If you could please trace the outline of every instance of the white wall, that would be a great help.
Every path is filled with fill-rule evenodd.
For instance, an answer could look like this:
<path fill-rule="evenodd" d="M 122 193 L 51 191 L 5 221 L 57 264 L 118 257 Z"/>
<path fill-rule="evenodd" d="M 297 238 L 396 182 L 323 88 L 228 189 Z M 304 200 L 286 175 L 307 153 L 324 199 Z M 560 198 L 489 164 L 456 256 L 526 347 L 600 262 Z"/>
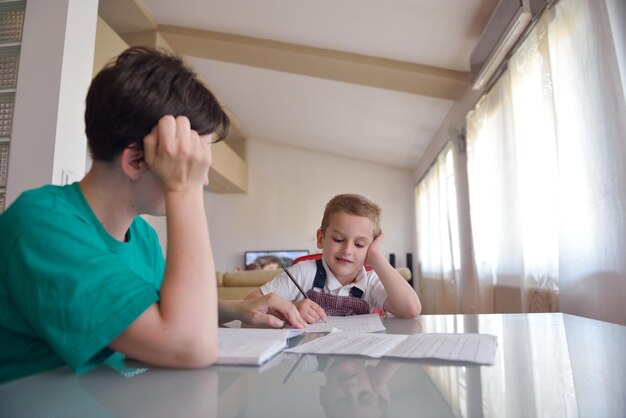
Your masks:
<path fill-rule="evenodd" d="M 91 81 L 98 5 L 97 0 L 58 0 L 53 2 L 27 1 L 26 6 L 15 105 L 6 193 L 6 207 L 23 191 L 49 183 L 62 184 L 62 172 L 72 172 L 74 181 L 82 178 L 85 168 L 86 141 L 84 131 L 85 96 Z"/>
<path fill-rule="evenodd" d="M 384 253 L 396 253 L 396 266 L 405 266 L 406 252 L 414 252 L 413 182 L 411 171 L 388 167 L 353 159 L 349 159 L 250 139 L 248 160 L 249 168 L 249 191 L 245 194 L 218 194 L 206 191 L 205 201 L 217 271 L 229 271 L 243 266 L 244 250 L 268 250 L 307 249 L 312 252 L 316 252 L 315 232 L 319 226 L 325 205 L 334 195 L 342 193 L 356 193 L 364 195 L 379 204 L 382 210 L 382 226 L 385 231 Z"/>

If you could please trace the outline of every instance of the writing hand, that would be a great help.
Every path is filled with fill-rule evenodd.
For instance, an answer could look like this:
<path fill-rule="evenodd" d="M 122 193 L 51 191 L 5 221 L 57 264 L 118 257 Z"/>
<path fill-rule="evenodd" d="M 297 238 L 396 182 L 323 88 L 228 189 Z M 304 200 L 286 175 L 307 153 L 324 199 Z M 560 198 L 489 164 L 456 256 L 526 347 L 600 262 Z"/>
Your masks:
<path fill-rule="evenodd" d="M 295 302 L 294 304 L 298 311 L 301 317 L 308 323 L 314 323 L 318 321 L 326 319 L 326 314 L 323 308 L 316 303 L 309 299 L 306 299 Z"/>
<path fill-rule="evenodd" d="M 285 323 L 296 328 L 303 328 L 308 324 L 301 316 L 297 309 L 292 303 L 273 293 L 265 295 L 254 299 L 249 299 L 241 301 L 241 306 L 240 319 L 247 324 L 269 326 L 276 328 L 282 328 Z"/>

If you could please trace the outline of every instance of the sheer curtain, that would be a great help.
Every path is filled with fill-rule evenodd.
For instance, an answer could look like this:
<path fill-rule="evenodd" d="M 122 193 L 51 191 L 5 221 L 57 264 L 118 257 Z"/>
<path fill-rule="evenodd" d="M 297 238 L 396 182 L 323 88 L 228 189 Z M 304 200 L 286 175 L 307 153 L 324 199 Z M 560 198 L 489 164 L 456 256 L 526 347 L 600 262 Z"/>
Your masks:
<path fill-rule="evenodd" d="M 587 266 L 594 270 L 607 261 L 620 271 L 625 272 L 623 259 L 613 252 L 624 251 L 624 140 L 624 96 L 605 1 L 562 0 L 546 12 L 510 60 L 505 73 L 467 116 L 468 174 L 474 253 L 479 289 L 479 308 L 481 312 L 506 311 L 558 311 L 560 287 Z"/>
<path fill-rule="evenodd" d="M 460 257 L 455 166 L 458 150 L 457 142 L 450 142 L 441 152 L 434 164 L 418 184 L 415 190 L 417 237 L 417 248 L 419 264 L 419 293 L 424 313 L 453 313 L 459 311 L 458 297 L 460 282 Z"/>
<path fill-rule="evenodd" d="M 558 227 L 559 223 L 558 178 L 554 121 L 554 106 L 552 98 L 549 65 L 545 57 L 547 40 L 546 24 L 549 19 L 542 19 L 509 62 L 509 69 L 467 117 L 468 145 L 468 171 L 473 242 L 480 300 L 478 309 L 483 312 L 506 311 L 548 311 L 558 309 L 558 299 L 554 296 L 558 291 Z"/>
<path fill-rule="evenodd" d="M 554 26 L 549 26 L 550 52 L 555 106 L 558 110 L 556 128 L 559 154 L 561 211 L 560 266 L 561 292 L 568 297 L 562 299 L 562 309 L 567 312 L 626 324 L 626 221 L 624 212 L 626 207 L 626 112 L 624 80 L 620 74 L 620 58 L 623 67 L 625 51 L 617 49 L 618 44 L 624 47 L 624 26 L 626 22 L 626 8 L 623 0 L 594 1 L 562 0 L 554 12 Z M 621 8 L 621 14 L 609 14 L 607 4 L 615 10 Z"/>

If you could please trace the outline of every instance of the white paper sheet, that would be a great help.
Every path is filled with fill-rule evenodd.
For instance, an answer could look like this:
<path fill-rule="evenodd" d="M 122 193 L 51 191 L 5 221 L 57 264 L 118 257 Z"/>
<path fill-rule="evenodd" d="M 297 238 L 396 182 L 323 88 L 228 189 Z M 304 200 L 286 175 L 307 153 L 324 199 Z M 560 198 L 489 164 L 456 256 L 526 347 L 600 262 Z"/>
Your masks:
<path fill-rule="evenodd" d="M 369 314 L 367 315 L 357 315 L 341 317 L 337 316 L 329 316 L 326 318 L 326 322 L 318 322 L 307 326 L 304 330 L 305 333 L 330 332 L 340 331 L 347 332 L 365 332 L 363 333 L 385 331 L 385 328 L 378 314 Z"/>
<path fill-rule="evenodd" d="M 334 354 L 359 355 L 376 358 L 385 357 L 449 360 L 491 365 L 495 362 L 495 355 L 497 344 L 497 340 L 495 336 L 487 334 L 417 334 L 413 335 L 375 334 L 344 332 L 342 333 L 332 333 L 307 343 L 286 350 L 284 352 L 318 354 Z"/>
<path fill-rule="evenodd" d="M 370 357 L 379 358 L 392 349 L 408 337 L 407 335 L 374 334 L 368 333 L 338 332 L 340 333 L 332 333 L 304 344 L 285 350 L 285 352 L 319 354 L 332 354 L 361 355 Z"/>
<path fill-rule="evenodd" d="M 495 355 L 497 344 L 497 339 L 494 335 L 484 334 L 436 334 L 423 333 L 412 335 L 385 355 L 386 357 L 409 358 L 427 358 L 468 362 L 483 364 L 493 364 L 495 360 Z"/>

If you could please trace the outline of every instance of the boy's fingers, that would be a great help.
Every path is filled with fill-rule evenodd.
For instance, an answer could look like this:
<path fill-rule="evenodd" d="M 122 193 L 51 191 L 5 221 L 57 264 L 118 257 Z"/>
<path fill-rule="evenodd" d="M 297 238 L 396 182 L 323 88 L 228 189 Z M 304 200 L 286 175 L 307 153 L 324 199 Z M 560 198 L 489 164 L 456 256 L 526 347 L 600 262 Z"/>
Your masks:
<path fill-rule="evenodd" d="M 177 135 L 177 122 L 172 115 L 165 115 L 159 119 L 157 127 L 158 136 L 159 140 L 159 146 L 172 153 L 175 148 L 175 139 Z"/>
<path fill-rule="evenodd" d="M 189 119 L 185 116 L 179 116 L 175 118 L 176 126 L 176 136 L 180 141 L 184 141 L 192 137 L 192 133 Z M 197 132 L 196 135 L 197 137 Z"/>
<path fill-rule="evenodd" d="M 315 322 L 321 319 L 321 317 L 317 310 L 311 306 L 307 313 L 313 320 Z"/>
<path fill-rule="evenodd" d="M 260 324 L 258 325 L 268 325 L 274 328 L 282 328 L 284 325 L 284 321 L 283 321 L 276 317 L 270 314 L 263 314 L 260 318 Z"/>
<path fill-rule="evenodd" d="M 308 312 L 302 317 L 308 322 L 306 323 L 310 324 L 315 323 L 317 320 L 317 318 L 316 318 Z"/>
<path fill-rule="evenodd" d="M 146 137 L 145 135 L 143 143 L 144 145 L 144 159 L 148 162 L 152 162 L 156 153 L 157 143 L 158 142 L 156 125 Z"/>
<path fill-rule="evenodd" d="M 287 321 L 290 325 L 298 328 L 302 328 L 306 325 L 306 321 L 302 318 L 296 307 L 290 302 L 284 299 L 277 297 L 271 293 L 268 299 L 268 306 L 273 310 L 281 314 Z"/>
<path fill-rule="evenodd" d="M 288 313 L 284 315 L 290 325 L 298 328 L 302 328 L 306 326 L 307 322 L 303 319 L 298 310 L 294 308 L 295 309 L 289 311 Z"/>
<path fill-rule="evenodd" d="M 293 326 L 297 328 L 301 328 L 306 325 L 306 321 L 302 317 L 295 307 L 292 309 L 288 309 L 284 311 L 279 311 L 287 321 L 289 325 Z"/>
<path fill-rule="evenodd" d="M 326 314 L 323 308 L 316 303 L 312 302 L 314 303 L 311 303 L 311 306 L 316 313 L 317 316 L 322 320 L 326 319 Z"/>

